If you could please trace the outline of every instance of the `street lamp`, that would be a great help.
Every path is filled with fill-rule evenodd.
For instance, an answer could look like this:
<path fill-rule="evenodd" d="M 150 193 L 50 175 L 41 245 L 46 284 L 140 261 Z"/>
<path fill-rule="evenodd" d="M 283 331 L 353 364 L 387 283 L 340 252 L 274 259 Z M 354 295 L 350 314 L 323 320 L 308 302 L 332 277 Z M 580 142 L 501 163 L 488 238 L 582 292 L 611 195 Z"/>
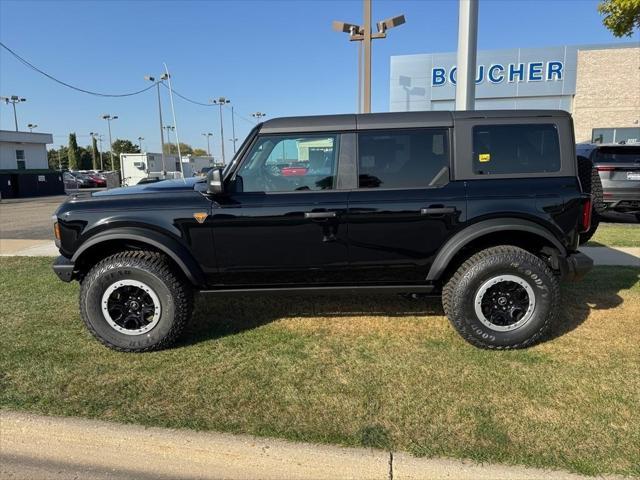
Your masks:
<path fill-rule="evenodd" d="M 214 136 L 213 135 L 212 133 L 208 132 L 206 133 L 202 133 L 202 135 L 206 137 L 207 143 L 207 152 L 208 156 L 211 156 L 210 149 L 210 137 Z"/>
<path fill-rule="evenodd" d="M 18 130 L 18 125 L 16 109 L 16 105 L 17 103 L 26 102 L 26 98 L 21 97 L 14 95 L 13 95 L 9 97 L 0 97 L 0 100 L 5 102 L 8 105 L 10 102 L 13 106 L 15 127 L 15 129 L 16 133 Z"/>
<path fill-rule="evenodd" d="M 142 142 L 144 139 L 145 138 L 140 136 L 138 137 L 139 147 L 140 153 L 142 153 Z"/>
<path fill-rule="evenodd" d="M 384 20 L 377 23 L 377 33 L 372 33 L 371 28 L 371 0 L 363 0 L 363 7 L 364 25 L 362 26 L 338 21 L 334 21 L 332 25 L 333 29 L 340 32 L 348 33 L 350 37 L 350 41 L 355 41 L 362 42 L 362 46 L 364 51 L 364 82 L 361 82 L 362 69 L 361 64 L 361 55 L 359 49 L 358 72 L 359 84 L 358 95 L 358 105 L 362 96 L 361 92 L 364 91 L 363 106 L 363 113 L 371 113 L 371 48 L 373 39 L 386 38 L 386 31 L 390 29 L 401 25 L 406 22 L 404 15 L 395 16 Z"/>
<path fill-rule="evenodd" d="M 155 82 L 157 89 L 157 95 L 159 116 L 159 120 L 161 141 L 161 155 L 163 168 L 163 172 L 166 172 L 165 162 L 164 155 L 164 146 L 163 125 L 161 104 L 160 89 L 160 84 L 165 80 L 169 78 L 168 74 L 165 73 L 160 76 L 158 81 L 152 76 L 144 76 L 145 80 Z"/>
<path fill-rule="evenodd" d="M 221 137 L 221 147 L 222 161 L 223 167 L 225 164 L 224 137 L 223 120 L 222 107 L 226 104 L 230 103 L 230 100 L 224 97 L 220 97 L 217 99 L 211 99 L 210 102 L 211 103 L 219 106 L 220 121 Z"/>
<path fill-rule="evenodd" d="M 171 153 L 171 145 L 170 132 L 175 130 L 175 126 L 167 125 L 163 127 L 166 131 L 166 135 L 168 147 L 168 153 Z"/>
<path fill-rule="evenodd" d="M 109 114 L 105 114 L 100 118 L 107 120 L 108 124 L 109 139 L 110 145 L 110 157 L 111 167 L 112 171 L 114 169 L 113 154 L 112 149 L 113 151 L 113 144 L 112 139 L 111 128 L 110 124 L 112 120 L 114 120 L 118 119 L 118 116 L 113 116 Z"/>
<path fill-rule="evenodd" d="M 259 111 L 251 114 L 251 115 L 259 121 L 260 121 L 260 119 L 266 116 L 266 113 L 260 112 Z"/>
<path fill-rule="evenodd" d="M 36 124 L 29 123 L 27 126 L 28 129 L 29 127 L 30 132 L 33 132 L 33 129 L 38 127 L 38 125 Z"/>

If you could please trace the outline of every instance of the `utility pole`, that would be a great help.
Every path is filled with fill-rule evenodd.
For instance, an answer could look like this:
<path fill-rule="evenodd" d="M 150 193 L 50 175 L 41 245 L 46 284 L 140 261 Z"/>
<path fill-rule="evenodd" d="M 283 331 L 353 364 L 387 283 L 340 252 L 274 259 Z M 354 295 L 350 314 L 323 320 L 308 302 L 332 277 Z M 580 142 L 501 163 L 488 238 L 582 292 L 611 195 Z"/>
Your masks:
<path fill-rule="evenodd" d="M 475 82 L 477 47 L 478 11 L 478 0 L 459 0 L 459 23 L 458 40 L 457 63 L 457 71 L 455 105 L 456 110 L 475 110 Z"/>
<path fill-rule="evenodd" d="M 359 50 L 358 66 L 360 82 L 358 96 L 360 105 L 360 92 L 363 91 L 362 102 L 362 110 L 360 113 L 371 113 L 371 66 L 372 40 L 377 39 L 386 38 L 386 30 L 402 25 L 406 22 L 404 15 L 395 16 L 377 23 L 377 32 L 372 34 L 371 25 L 372 9 L 371 0 L 363 0 L 363 26 L 337 21 L 333 21 L 333 30 L 350 34 L 350 41 L 355 41 L 362 42 L 362 55 L 364 58 L 364 67 L 362 72 L 360 64 L 362 60 Z"/>
<path fill-rule="evenodd" d="M 16 109 L 16 105 L 17 103 L 26 102 L 26 98 L 20 97 L 16 95 L 12 95 L 11 97 L 0 97 L 0 100 L 3 101 L 7 104 L 11 103 L 13 107 L 15 127 L 15 131 L 18 132 L 18 123 Z"/>
<path fill-rule="evenodd" d="M 163 174 L 167 173 L 166 172 L 165 160 L 164 151 L 165 150 L 164 143 L 163 125 L 162 114 L 161 101 L 160 90 L 160 85 L 164 80 L 168 79 L 168 75 L 165 73 L 160 76 L 160 80 L 156 81 L 155 77 L 151 76 L 144 76 L 145 80 L 155 82 L 157 89 L 158 110 L 159 114 L 160 137 L 161 139 L 161 155 L 163 170 Z"/>
<path fill-rule="evenodd" d="M 213 134 L 209 132 L 205 133 L 202 133 L 202 135 L 206 137 L 207 143 L 207 152 L 208 156 L 211 156 L 210 149 L 210 138 Z"/>
<path fill-rule="evenodd" d="M 101 118 L 107 120 L 108 126 L 109 137 L 110 149 L 110 157 L 111 169 L 114 170 L 114 166 L 115 166 L 113 159 L 113 146 L 111 128 L 110 124 L 112 120 L 114 120 L 118 119 L 118 116 L 113 116 L 109 114 L 104 114 Z"/>
<path fill-rule="evenodd" d="M 141 154 L 143 150 L 142 147 L 142 142 L 144 139 L 145 138 L 140 136 L 138 137 L 139 147 L 140 152 Z"/>
<path fill-rule="evenodd" d="M 223 118 L 222 109 L 224 105 L 230 103 L 230 100 L 223 97 L 219 97 L 218 99 L 214 99 L 210 100 L 210 103 L 214 104 L 219 106 L 220 123 L 221 139 L 221 145 L 222 165 L 224 166 L 226 163 L 225 159 L 224 140 Z"/>
<path fill-rule="evenodd" d="M 38 127 L 38 125 L 36 124 L 29 123 L 27 126 L 28 129 L 29 127 L 30 132 L 33 132 L 33 129 Z"/>
<path fill-rule="evenodd" d="M 237 140 L 235 132 L 235 122 L 234 107 L 232 104 L 231 108 L 232 118 L 232 137 L 234 156 L 236 152 L 236 144 Z"/>

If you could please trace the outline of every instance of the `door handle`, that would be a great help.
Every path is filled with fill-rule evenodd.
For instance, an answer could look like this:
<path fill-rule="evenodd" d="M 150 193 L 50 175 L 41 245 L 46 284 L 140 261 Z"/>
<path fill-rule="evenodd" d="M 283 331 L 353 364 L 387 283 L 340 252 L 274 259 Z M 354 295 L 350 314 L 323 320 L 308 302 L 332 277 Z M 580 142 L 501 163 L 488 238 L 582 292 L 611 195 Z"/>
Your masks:
<path fill-rule="evenodd" d="M 313 219 L 322 219 L 333 218 L 337 217 L 337 213 L 335 212 L 305 212 L 304 214 L 304 218 Z"/>
<path fill-rule="evenodd" d="M 454 207 L 434 206 L 434 207 L 423 208 L 422 207 L 420 211 L 421 215 L 437 215 L 452 214 L 457 212 L 458 210 Z"/>

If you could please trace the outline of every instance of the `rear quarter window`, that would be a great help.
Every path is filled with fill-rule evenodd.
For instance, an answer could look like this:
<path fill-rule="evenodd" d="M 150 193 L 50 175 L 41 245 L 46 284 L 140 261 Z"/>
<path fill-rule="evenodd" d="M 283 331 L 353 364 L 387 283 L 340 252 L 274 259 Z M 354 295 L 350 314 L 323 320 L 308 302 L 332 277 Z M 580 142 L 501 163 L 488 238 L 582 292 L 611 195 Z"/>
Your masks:
<path fill-rule="evenodd" d="M 473 173 L 479 175 L 506 174 L 541 173 L 557 172 L 561 169 L 560 149 L 558 132 L 556 124 L 537 124 L 487 125 L 481 125 L 473 127 Z"/>

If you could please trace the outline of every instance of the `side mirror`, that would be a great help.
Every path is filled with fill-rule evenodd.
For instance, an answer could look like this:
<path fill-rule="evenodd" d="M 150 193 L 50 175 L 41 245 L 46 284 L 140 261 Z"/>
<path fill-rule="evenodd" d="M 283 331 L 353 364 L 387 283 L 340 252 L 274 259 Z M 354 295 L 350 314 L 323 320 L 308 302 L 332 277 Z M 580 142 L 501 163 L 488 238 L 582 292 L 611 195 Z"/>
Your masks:
<path fill-rule="evenodd" d="M 213 195 L 221 194 L 224 191 L 222 179 L 222 168 L 214 168 L 209 171 L 207 175 L 207 193 Z"/>

